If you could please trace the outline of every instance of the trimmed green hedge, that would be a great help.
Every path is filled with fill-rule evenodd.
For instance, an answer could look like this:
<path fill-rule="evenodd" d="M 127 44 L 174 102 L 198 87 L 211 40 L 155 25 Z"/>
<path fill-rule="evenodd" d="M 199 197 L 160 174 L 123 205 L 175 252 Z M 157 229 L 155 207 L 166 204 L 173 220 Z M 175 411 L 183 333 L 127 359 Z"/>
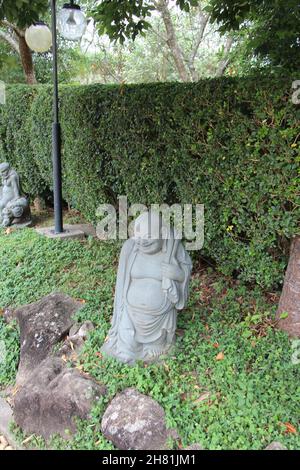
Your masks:
<path fill-rule="evenodd" d="M 290 237 L 299 232 L 300 205 L 299 188 L 299 133 L 300 109 L 291 102 L 291 83 L 298 77 L 277 78 L 250 78 L 206 80 L 193 84 L 154 84 L 121 86 L 66 86 L 61 88 L 61 116 L 63 135 L 64 198 L 83 213 L 88 220 L 95 221 L 95 209 L 102 202 L 115 202 L 117 195 L 127 195 L 129 202 L 153 203 L 168 202 L 205 203 L 205 245 L 201 253 L 215 260 L 220 270 L 226 274 L 238 273 L 242 280 L 257 282 L 267 288 L 282 282 Z M 52 93 L 50 86 L 17 86 L 8 88 L 7 105 L 0 108 L 1 160 L 9 160 L 21 173 L 25 190 L 33 196 L 51 187 L 51 115 Z"/>

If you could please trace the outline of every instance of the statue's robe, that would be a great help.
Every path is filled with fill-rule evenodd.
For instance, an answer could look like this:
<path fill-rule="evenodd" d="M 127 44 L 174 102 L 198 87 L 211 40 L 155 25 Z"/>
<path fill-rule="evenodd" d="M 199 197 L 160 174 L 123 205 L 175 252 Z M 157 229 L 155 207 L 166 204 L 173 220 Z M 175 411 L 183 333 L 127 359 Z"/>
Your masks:
<path fill-rule="evenodd" d="M 159 310 L 155 311 L 136 309 L 127 302 L 127 294 L 131 280 L 131 270 L 138 252 L 134 239 L 130 239 L 125 242 L 121 251 L 117 278 L 112 325 L 107 340 L 103 346 L 102 351 L 107 354 L 127 363 L 132 363 L 138 360 L 150 360 L 149 352 L 157 347 L 165 352 L 171 347 L 174 341 L 177 319 L 177 311 L 183 309 L 187 301 L 189 280 L 192 267 L 191 259 L 180 241 L 172 239 L 164 240 L 164 250 L 166 254 L 166 262 L 177 265 L 184 271 L 184 282 L 169 280 L 164 284 L 168 287 L 164 292 L 164 301 Z M 171 259 L 167 259 L 167 253 L 173 252 Z M 171 242 L 172 246 L 168 246 Z"/>

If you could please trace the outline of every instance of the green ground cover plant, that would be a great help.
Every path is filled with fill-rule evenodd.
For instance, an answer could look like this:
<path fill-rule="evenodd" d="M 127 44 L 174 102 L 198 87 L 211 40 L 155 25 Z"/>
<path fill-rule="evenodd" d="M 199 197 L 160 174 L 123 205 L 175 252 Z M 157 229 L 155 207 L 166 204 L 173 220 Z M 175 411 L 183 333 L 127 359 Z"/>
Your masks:
<path fill-rule="evenodd" d="M 247 286 L 242 282 L 221 274 L 206 266 L 195 265 L 188 308 L 179 317 L 176 348 L 173 355 L 160 364 L 145 366 L 141 364 L 131 367 L 120 364 L 111 359 L 104 360 L 99 351 L 107 334 L 113 306 L 113 297 L 120 243 L 95 240 L 62 242 L 43 238 L 30 229 L 8 233 L 0 230 L 0 309 L 19 306 L 34 301 L 54 291 L 64 292 L 82 301 L 83 308 L 77 313 L 78 321 L 91 320 L 96 326 L 75 363 L 76 367 L 108 386 L 108 394 L 94 408 L 91 419 L 86 423 L 80 423 L 78 432 L 71 441 L 63 441 L 56 437 L 50 445 L 55 449 L 112 449 L 113 445 L 105 440 L 100 431 L 101 418 L 108 403 L 117 392 L 131 386 L 152 397 L 164 407 L 169 428 L 177 428 L 181 441 L 172 444 L 175 448 L 199 441 L 208 449 L 262 449 L 272 441 L 279 440 L 290 449 L 300 449 L 299 429 L 300 367 L 291 363 L 292 345 L 286 334 L 275 328 L 275 311 L 278 300 L 278 292 L 264 291 L 257 286 Z M 0 365 L 0 382 L 2 388 L 13 383 L 18 360 L 19 337 L 16 325 L 7 325 L 0 314 L 0 339 L 6 343 L 8 354 L 7 362 Z M 27 445 L 45 448 L 44 440 L 33 436 Z M 291 424 L 297 432 L 288 432 L 287 423 Z M 22 440 L 26 437 L 17 429 L 17 436 Z"/>

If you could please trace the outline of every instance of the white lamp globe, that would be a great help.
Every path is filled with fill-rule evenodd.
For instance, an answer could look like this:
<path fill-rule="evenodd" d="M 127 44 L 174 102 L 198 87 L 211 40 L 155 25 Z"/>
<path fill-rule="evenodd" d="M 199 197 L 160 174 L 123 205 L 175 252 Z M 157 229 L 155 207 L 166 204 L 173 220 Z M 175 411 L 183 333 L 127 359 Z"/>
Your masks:
<path fill-rule="evenodd" d="M 61 11 L 59 12 L 57 21 L 58 25 L 58 29 L 60 33 L 64 38 L 68 40 L 75 41 L 80 40 L 85 32 L 87 25 L 87 21 L 85 16 L 78 5 L 74 4 L 74 1 L 71 0 L 70 3 L 64 5 Z"/>
<path fill-rule="evenodd" d="M 27 44 L 32 51 L 39 53 L 47 52 L 51 48 L 52 44 L 52 34 L 50 30 L 46 24 L 42 22 L 37 22 L 28 28 L 27 28 L 25 32 L 25 39 Z"/>

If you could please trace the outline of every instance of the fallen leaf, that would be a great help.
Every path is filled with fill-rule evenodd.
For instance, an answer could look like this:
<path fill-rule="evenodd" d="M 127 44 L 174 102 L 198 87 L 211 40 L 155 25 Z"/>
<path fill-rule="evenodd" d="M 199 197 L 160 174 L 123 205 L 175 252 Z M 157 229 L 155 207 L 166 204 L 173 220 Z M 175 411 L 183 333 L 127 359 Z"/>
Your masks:
<path fill-rule="evenodd" d="M 225 357 L 223 352 L 219 352 L 221 353 L 218 353 L 215 359 L 218 361 L 220 361 L 224 359 L 224 357 Z"/>
<path fill-rule="evenodd" d="M 13 229 L 10 227 L 5 230 L 5 234 L 8 235 L 11 233 L 12 233 Z"/>
<path fill-rule="evenodd" d="M 103 357 L 101 353 L 102 352 L 96 352 L 95 355 L 100 358 L 102 358 Z"/>
<path fill-rule="evenodd" d="M 209 398 L 210 396 L 210 392 L 206 392 L 202 393 L 196 400 L 195 399 L 193 403 L 199 403 Z"/>
<path fill-rule="evenodd" d="M 22 440 L 22 445 L 23 445 L 27 443 L 33 438 L 36 436 L 33 434 L 28 437 L 23 441 Z"/>
<path fill-rule="evenodd" d="M 288 433 L 297 434 L 297 430 L 296 429 L 291 423 L 287 422 L 285 423 L 283 423 L 286 429 L 285 428 L 285 433 Z"/>
<path fill-rule="evenodd" d="M 213 347 L 216 348 L 220 347 L 219 346 L 219 344 L 220 343 L 217 342 L 213 343 Z"/>

